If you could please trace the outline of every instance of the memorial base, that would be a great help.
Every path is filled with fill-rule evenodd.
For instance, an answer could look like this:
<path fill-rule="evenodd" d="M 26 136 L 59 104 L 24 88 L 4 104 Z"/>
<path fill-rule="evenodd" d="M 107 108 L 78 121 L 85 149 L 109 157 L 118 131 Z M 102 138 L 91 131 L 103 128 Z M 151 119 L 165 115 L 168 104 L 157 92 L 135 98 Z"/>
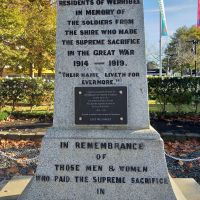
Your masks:
<path fill-rule="evenodd" d="M 159 134 L 153 128 L 138 131 L 124 130 L 73 130 L 50 128 L 43 141 L 42 149 L 40 155 L 40 159 L 36 174 L 19 199 L 20 200 L 102 200 L 175 200 L 176 198 L 173 192 L 169 178 L 162 141 Z"/>

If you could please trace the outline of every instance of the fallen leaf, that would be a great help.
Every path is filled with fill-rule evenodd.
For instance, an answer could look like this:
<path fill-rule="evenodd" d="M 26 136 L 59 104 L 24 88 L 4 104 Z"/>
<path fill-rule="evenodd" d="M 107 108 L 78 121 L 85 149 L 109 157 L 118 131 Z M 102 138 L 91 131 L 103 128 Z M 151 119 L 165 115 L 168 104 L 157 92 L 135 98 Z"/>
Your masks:
<path fill-rule="evenodd" d="M 28 171 L 28 175 L 34 175 L 35 171 L 33 169 L 29 169 Z"/>
<path fill-rule="evenodd" d="M 178 164 L 181 166 L 185 165 L 184 164 L 184 162 L 180 160 L 179 159 Z"/>
<path fill-rule="evenodd" d="M 7 169 L 7 173 L 11 173 L 14 174 L 18 173 L 19 170 L 18 169 L 16 166 L 13 166 Z"/>
<path fill-rule="evenodd" d="M 186 162 L 186 166 L 191 169 L 193 167 L 193 163 L 191 162 L 187 163 Z"/>

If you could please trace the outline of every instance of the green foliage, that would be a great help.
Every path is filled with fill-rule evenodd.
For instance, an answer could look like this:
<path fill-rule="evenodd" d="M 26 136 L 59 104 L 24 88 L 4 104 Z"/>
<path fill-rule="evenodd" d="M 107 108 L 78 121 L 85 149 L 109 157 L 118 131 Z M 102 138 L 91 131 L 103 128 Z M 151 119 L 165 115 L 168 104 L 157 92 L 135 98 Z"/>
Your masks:
<path fill-rule="evenodd" d="M 0 112 L 0 121 L 6 120 L 8 118 L 10 114 L 7 112 Z"/>
<path fill-rule="evenodd" d="M 180 111 L 181 113 L 181 106 L 186 104 L 189 105 L 191 103 L 192 99 L 192 95 L 190 85 L 190 81 L 194 79 L 180 78 L 172 78 L 174 79 L 170 79 L 170 92 L 169 103 L 173 104 L 176 108 L 179 114 Z"/>
<path fill-rule="evenodd" d="M 6 90 L 5 92 L 6 88 L 4 87 L 3 86 L 3 80 L 0 80 L 0 111 L 1 113 L 2 109 L 5 105 L 6 101 L 6 96 L 5 94 Z"/>
<path fill-rule="evenodd" d="M 54 69 L 55 61 L 55 40 L 56 36 L 55 31 L 56 8 L 50 4 L 50 1 L 42 0 L 36 0 L 30 1 L 26 4 L 25 14 L 26 12 L 26 20 L 27 24 L 24 28 L 24 33 L 21 38 L 21 44 L 25 47 L 26 56 L 23 62 L 24 62 L 23 69 L 26 70 L 28 66 L 29 70 L 30 69 L 29 73 L 31 77 L 31 74 L 35 68 L 38 72 L 38 76 L 41 77 L 43 68 L 50 69 Z"/>
<path fill-rule="evenodd" d="M 198 111 L 198 106 L 200 103 L 200 79 L 199 77 L 193 78 L 195 77 L 175 78 L 162 78 L 156 77 L 158 78 L 150 78 L 148 79 L 149 85 L 149 95 L 150 99 L 155 100 L 160 103 L 162 112 L 166 112 L 166 108 L 167 104 L 171 103 L 177 110 L 178 113 L 181 112 L 182 106 L 187 105 L 194 105 L 193 111 L 197 113 Z"/>
<path fill-rule="evenodd" d="M 27 87 L 26 92 L 26 100 L 30 106 L 31 107 L 31 111 L 32 113 L 33 106 L 37 106 L 41 104 L 43 100 L 44 97 L 43 92 L 44 87 L 42 86 L 46 83 L 41 79 L 27 79 L 26 82 Z"/>
<path fill-rule="evenodd" d="M 2 82 L 3 92 L 4 90 L 3 96 L 7 101 L 7 102 L 12 104 L 12 111 L 14 111 L 16 106 L 16 103 L 22 101 L 25 97 L 27 87 L 25 79 L 18 79 L 14 78 L 16 79 L 6 79 Z"/>
<path fill-rule="evenodd" d="M 192 101 L 192 104 L 194 108 L 196 114 L 198 111 L 198 107 L 200 104 L 200 78 L 190 78 L 190 89 Z"/>
<path fill-rule="evenodd" d="M 53 105 L 54 101 L 54 82 L 52 81 L 49 82 L 45 82 L 43 86 L 44 90 L 44 94 L 43 94 L 45 97 L 44 102 L 48 107 L 48 112 Z"/>
<path fill-rule="evenodd" d="M 38 76 L 42 76 L 42 69 L 54 69 L 55 61 L 55 29 L 56 9 L 55 5 L 51 5 L 51 1 L 43 0 L 0 0 L 0 66 L 0 76 L 2 76 L 3 69 L 7 66 L 12 69 L 16 72 L 21 72 L 25 74 L 28 74 L 32 77 L 35 70 L 39 71 L 38 72 Z"/>
<path fill-rule="evenodd" d="M 185 107 L 192 109 L 194 112 L 198 113 L 198 109 L 200 104 L 200 77 L 172 78 L 164 78 L 154 77 L 148 79 L 149 85 L 149 99 L 154 100 L 159 103 L 160 108 L 163 113 L 167 111 L 169 106 L 174 107 L 179 114 L 183 111 Z M 52 108 L 54 101 L 54 82 L 50 82 L 40 79 L 32 79 L 28 78 L 24 79 L 20 78 L 21 79 L 0 79 L 0 103 L 1 107 L 12 104 L 12 110 L 14 111 L 17 104 L 29 105 L 32 111 L 33 106 L 45 105 L 48 106 L 48 112 Z"/>
<path fill-rule="evenodd" d="M 162 79 L 157 77 L 155 78 L 149 78 L 149 98 L 153 100 L 157 100 L 160 104 L 162 109 L 162 112 L 166 112 L 166 107 L 167 103 L 169 103 L 170 96 L 171 90 L 171 83 L 168 78 Z"/>
<path fill-rule="evenodd" d="M 0 76 L 2 76 L 3 70 L 6 66 L 15 67 L 17 67 L 19 63 L 19 60 L 23 57 L 22 52 L 18 50 L 21 48 L 18 44 L 19 39 L 23 33 L 23 28 L 25 25 L 24 19 L 20 9 L 20 1 L 18 0 L 0 0 Z"/>
<path fill-rule="evenodd" d="M 179 72 L 183 73 L 186 69 L 194 69 L 194 62 L 197 58 L 198 61 L 200 58 L 200 45 L 198 45 L 197 54 L 196 56 L 192 50 L 194 47 L 192 43 L 187 41 L 196 40 L 200 40 L 200 29 L 195 26 L 190 27 L 188 28 L 184 26 L 176 30 L 176 31 L 172 37 L 171 40 L 166 49 L 165 52 L 168 55 L 173 55 L 170 58 L 169 62 L 170 64 L 170 68 L 174 70 L 174 72 Z"/>
<path fill-rule="evenodd" d="M 53 104 L 53 100 L 54 86 L 53 82 L 47 82 L 44 80 L 40 79 L 36 79 L 26 78 L 27 79 L 21 78 L 16 78 L 14 79 L 4 79 L 0 80 L 0 89 L 1 87 L 0 94 L 0 102 L 1 107 L 2 107 L 7 104 L 11 104 L 12 106 L 12 111 L 14 111 L 17 104 L 18 103 L 28 103 L 28 105 L 30 105 L 32 111 L 33 106 L 41 105 L 44 101 L 49 107 Z"/>

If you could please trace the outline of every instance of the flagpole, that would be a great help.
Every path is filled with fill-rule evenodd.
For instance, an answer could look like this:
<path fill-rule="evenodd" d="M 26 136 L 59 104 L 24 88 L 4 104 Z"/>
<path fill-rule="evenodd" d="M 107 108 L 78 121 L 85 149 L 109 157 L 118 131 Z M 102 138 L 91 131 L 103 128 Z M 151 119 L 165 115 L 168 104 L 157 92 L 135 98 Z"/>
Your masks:
<path fill-rule="evenodd" d="M 198 4 L 197 15 L 197 28 L 200 27 L 200 0 L 198 0 Z"/>
<path fill-rule="evenodd" d="M 160 44 L 159 51 L 159 58 L 160 64 L 159 73 L 161 77 L 162 75 L 162 20 L 161 11 L 160 13 L 160 37 L 159 46 Z"/>

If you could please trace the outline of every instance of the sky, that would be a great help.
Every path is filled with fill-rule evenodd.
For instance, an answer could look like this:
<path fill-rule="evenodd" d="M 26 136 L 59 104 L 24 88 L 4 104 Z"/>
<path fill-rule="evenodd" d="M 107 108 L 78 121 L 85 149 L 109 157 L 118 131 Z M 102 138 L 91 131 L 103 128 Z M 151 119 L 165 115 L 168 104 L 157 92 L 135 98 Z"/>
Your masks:
<path fill-rule="evenodd" d="M 165 10 L 166 14 L 167 24 L 169 36 L 172 36 L 175 31 L 180 27 L 185 25 L 188 27 L 193 26 L 191 25 L 196 25 L 197 17 L 197 10 L 198 0 L 164 0 Z M 147 58 L 148 60 L 152 60 L 157 59 L 157 56 L 159 52 L 159 28 L 160 30 L 159 23 L 159 7 L 158 0 L 144 0 L 144 5 L 145 25 L 146 47 Z M 165 48 L 167 44 L 170 40 L 170 37 L 163 37 L 163 49 Z"/>

